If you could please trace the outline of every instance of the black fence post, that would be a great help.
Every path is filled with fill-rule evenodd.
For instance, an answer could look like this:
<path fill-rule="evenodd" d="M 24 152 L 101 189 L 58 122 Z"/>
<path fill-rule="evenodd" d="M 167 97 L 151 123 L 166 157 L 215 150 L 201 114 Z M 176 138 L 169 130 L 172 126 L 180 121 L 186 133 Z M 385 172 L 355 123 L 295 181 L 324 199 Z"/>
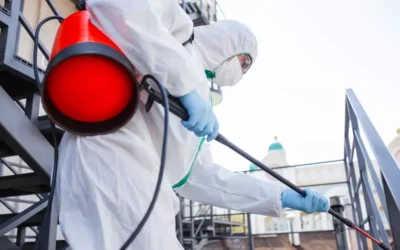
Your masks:
<path fill-rule="evenodd" d="M 337 219 L 333 217 L 333 221 L 335 237 L 336 239 L 337 249 L 340 250 L 348 250 L 347 244 L 346 229 L 344 224 L 342 223 Z M 331 208 L 336 212 L 342 215 L 343 215 L 344 208 L 341 197 L 337 196 L 335 196 L 330 198 Z"/>

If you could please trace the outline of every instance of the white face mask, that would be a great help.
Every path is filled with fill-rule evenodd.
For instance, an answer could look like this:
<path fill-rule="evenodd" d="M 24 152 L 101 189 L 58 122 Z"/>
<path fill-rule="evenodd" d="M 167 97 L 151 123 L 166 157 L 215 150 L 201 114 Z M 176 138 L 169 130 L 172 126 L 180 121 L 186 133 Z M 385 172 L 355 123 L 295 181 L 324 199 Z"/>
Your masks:
<path fill-rule="evenodd" d="M 215 77 L 212 82 L 219 86 L 232 86 L 236 84 L 242 79 L 243 75 L 241 66 L 238 58 L 235 55 L 230 61 L 226 61 L 220 65 L 215 69 Z"/>

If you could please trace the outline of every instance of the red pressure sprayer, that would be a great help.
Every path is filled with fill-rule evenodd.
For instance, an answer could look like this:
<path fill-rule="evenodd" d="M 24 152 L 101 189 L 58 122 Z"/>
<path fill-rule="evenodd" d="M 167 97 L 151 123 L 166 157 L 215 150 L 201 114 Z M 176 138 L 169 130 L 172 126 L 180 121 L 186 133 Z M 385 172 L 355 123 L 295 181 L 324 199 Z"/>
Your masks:
<path fill-rule="evenodd" d="M 260 168 L 293 190 L 297 192 L 304 197 L 306 196 L 306 192 L 283 177 L 268 167 L 264 164 L 253 157 L 232 143 L 221 134 L 219 133 L 215 140 L 231 149 Z M 360 228 L 356 226 L 353 222 L 345 218 L 341 215 L 330 208 L 328 212 L 349 227 L 357 231 L 378 245 L 385 250 L 389 250 L 389 248 L 382 242 L 376 239 Z M 170 112 L 176 115 L 183 120 L 188 120 L 189 116 L 187 112 L 178 99 L 169 95 L 169 104 Z M 148 100 L 146 106 L 147 111 L 150 109 L 154 101 L 158 103 L 162 104 L 162 97 L 160 93 L 152 89 L 148 83 L 146 82 L 148 78 L 145 77 L 142 84 L 145 88 L 149 94 Z"/>
<path fill-rule="evenodd" d="M 133 116 L 138 106 L 140 89 L 135 69 L 116 44 L 101 31 L 90 22 L 90 13 L 86 11 L 79 11 L 65 18 L 60 25 L 56 35 L 46 71 L 41 87 L 42 104 L 50 119 L 63 129 L 74 134 L 87 135 L 105 134 L 115 131 L 127 123 Z"/>

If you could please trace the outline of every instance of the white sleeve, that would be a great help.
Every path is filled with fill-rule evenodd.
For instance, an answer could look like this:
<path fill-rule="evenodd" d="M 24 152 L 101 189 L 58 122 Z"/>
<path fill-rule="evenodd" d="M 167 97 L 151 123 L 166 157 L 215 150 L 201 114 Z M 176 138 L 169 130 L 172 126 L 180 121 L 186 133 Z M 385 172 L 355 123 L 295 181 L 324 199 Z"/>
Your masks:
<path fill-rule="evenodd" d="M 153 74 L 173 96 L 182 96 L 192 91 L 198 84 L 202 84 L 207 81 L 201 63 L 184 48 L 181 43 L 186 41 L 178 41 L 169 31 L 164 25 L 162 20 L 171 20 L 174 25 L 180 27 L 182 31 L 188 24 L 192 29 L 193 25 L 189 17 L 183 16 L 182 12 L 172 8 L 181 8 L 177 3 L 171 6 L 172 9 L 165 10 L 158 0 L 87 0 L 87 9 L 91 14 L 91 20 L 93 24 L 101 30 L 112 40 L 116 43 L 135 67 L 142 75 Z M 190 33 L 187 38 L 189 39 Z"/>
<path fill-rule="evenodd" d="M 281 195 L 283 188 L 273 184 L 242 173 L 234 173 L 214 163 L 208 145 L 204 144 L 194 165 L 190 176 L 185 185 L 175 189 L 178 194 L 188 199 L 202 203 L 238 211 L 242 211 L 256 214 L 279 217 L 282 212 Z"/>

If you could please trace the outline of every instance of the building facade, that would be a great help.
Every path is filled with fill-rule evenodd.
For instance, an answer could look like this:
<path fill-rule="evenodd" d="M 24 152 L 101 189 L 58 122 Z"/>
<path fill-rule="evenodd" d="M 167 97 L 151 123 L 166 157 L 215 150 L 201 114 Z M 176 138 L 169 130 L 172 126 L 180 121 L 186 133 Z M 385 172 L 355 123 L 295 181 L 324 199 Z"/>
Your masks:
<path fill-rule="evenodd" d="M 347 219 L 353 217 L 350 204 L 350 198 L 346 181 L 346 173 L 343 161 L 308 164 L 290 167 L 286 157 L 286 152 L 282 144 L 275 138 L 275 142 L 270 145 L 267 155 L 262 160 L 262 162 L 287 179 L 296 185 L 305 188 L 309 188 L 322 194 L 329 199 L 337 196 L 342 197 L 344 204 L 344 215 Z M 308 214 L 298 211 L 286 210 L 281 218 L 277 218 L 259 215 L 251 215 L 251 219 L 252 233 L 258 235 L 288 232 L 299 232 L 320 231 L 333 230 L 333 224 L 332 215 L 325 213 L 320 213 Z M 395 138 L 388 144 L 388 148 L 400 167 L 400 128 Z M 249 174 L 257 178 L 270 182 L 276 182 L 273 177 L 258 168 L 254 165 L 250 165 Z M 370 179 L 372 190 L 380 213 L 383 219 L 386 230 L 389 226 L 383 208 L 373 185 L 372 179 Z M 289 239 L 294 245 L 300 245 L 299 237 L 299 233 L 294 233 Z M 348 232 L 348 246 L 354 245 L 355 240 L 355 235 Z M 372 163 L 376 171 L 380 171 L 377 162 L 373 161 Z M 363 214 L 366 216 L 366 208 L 362 207 Z M 364 203 L 363 194 L 361 193 L 360 198 Z M 365 228 L 369 230 L 368 223 Z"/>

